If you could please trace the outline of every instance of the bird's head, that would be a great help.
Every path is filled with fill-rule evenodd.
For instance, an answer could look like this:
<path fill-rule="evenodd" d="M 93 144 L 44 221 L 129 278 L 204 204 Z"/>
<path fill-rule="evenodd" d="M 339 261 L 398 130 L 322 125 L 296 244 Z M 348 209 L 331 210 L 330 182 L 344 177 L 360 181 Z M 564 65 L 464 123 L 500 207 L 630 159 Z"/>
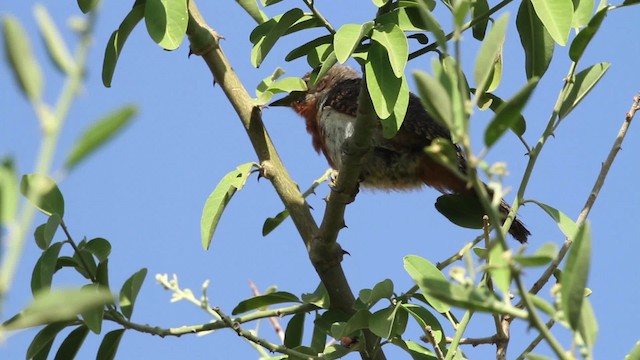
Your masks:
<path fill-rule="evenodd" d="M 343 80 L 358 78 L 360 77 L 356 70 L 348 66 L 336 65 L 327 71 L 325 75 L 313 84 L 310 80 L 312 73 L 310 72 L 304 75 L 303 79 L 307 85 L 307 91 L 293 91 L 283 98 L 270 103 L 269 106 L 286 106 L 294 108 L 299 113 L 299 109 L 310 106 L 315 106 L 318 101 L 324 97 L 335 84 Z"/>

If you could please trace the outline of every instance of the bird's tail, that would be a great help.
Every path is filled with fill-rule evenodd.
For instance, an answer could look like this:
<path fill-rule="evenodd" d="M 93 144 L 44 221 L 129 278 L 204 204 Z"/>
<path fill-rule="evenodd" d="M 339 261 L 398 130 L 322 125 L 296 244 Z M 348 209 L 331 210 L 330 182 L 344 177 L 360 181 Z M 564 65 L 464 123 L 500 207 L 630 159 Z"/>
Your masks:
<path fill-rule="evenodd" d="M 528 236 L 532 234 L 516 216 L 510 227 L 509 232 L 513 237 L 521 243 L 526 243 Z M 506 217 L 509 212 L 510 212 L 511 208 L 505 201 L 506 200 L 502 199 L 499 210 Z"/>

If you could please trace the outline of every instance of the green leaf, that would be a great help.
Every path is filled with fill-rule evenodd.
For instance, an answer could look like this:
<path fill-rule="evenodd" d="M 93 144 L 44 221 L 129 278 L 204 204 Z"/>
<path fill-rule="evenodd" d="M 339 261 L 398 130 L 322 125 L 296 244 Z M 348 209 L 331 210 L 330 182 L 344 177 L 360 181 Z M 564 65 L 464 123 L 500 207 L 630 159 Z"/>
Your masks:
<path fill-rule="evenodd" d="M 81 11 L 85 14 L 86 14 L 92 10 L 101 1 L 99 0 L 77 0 L 77 3 Z"/>
<path fill-rule="evenodd" d="M 120 307 L 123 315 L 130 320 L 132 315 L 136 299 L 140 289 L 144 281 L 147 274 L 147 268 L 143 268 L 135 273 L 126 280 L 123 285 L 120 291 L 119 302 Z"/>
<path fill-rule="evenodd" d="M 375 6 L 379 8 L 383 6 L 389 2 L 389 0 L 372 0 Z"/>
<path fill-rule="evenodd" d="M 294 348 L 302 345 L 302 340 L 304 333 L 304 327 L 305 313 L 298 313 L 291 317 L 287 325 L 285 332 L 284 345 L 288 348 Z"/>
<path fill-rule="evenodd" d="M 483 15 L 489 11 L 489 6 L 487 0 L 477 0 L 472 3 L 471 10 L 471 15 L 474 19 L 478 18 Z M 478 21 L 472 28 L 473 37 L 481 42 L 484 38 L 488 24 L 488 17 L 482 20 Z"/>
<path fill-rule="evenodd" d="M 401 304 L 408 312 L 417 322 L 422 330 L 424 331 L 428 325 L 431 329 L 432 333 L 437 344 L 445 344 L 441 342 L 446 340 L 444 332 L 441 325 L 436 317 L 429 311 L 424 307 L 412 304 Z"/>
<path fill-rule="evenodd" d="M 451 98 L 445 87 L 437 80 L 425 72 L 418 71 L 413 72 L 421 102 L 430 115 L 436 120 L 450 129 L 453 127 L 453 119 Z"/>
<path fill-rule="evenodd" d="M 270 217 L 266 219 L 263 225 L 262 232 L 262 236 L 266 236 L 270 233 L 276 228 L 285 220 L 289 217 L 289 211 L 285 209 L 279 213 L 274 217 Z"/>
<path fill-rule="evenodd" d="M 442 31 L 441 35 L 445 37 L 445 35 L 440 26 L 433 18 L 430 19 L 435 21 L 431 24 L 423 19 L 422 10 L 418 7 L 400 7 L 388 12 L 387 12 L 379 16 L 375 19 L 375 23 L 383 25 L 396 24 L 402 31 L 413 32 L 421 32 L 425 30 L 433 31 L 429 26 L 434 24 L 437 32 L 438 27 Z"/>
<path fill-rule="evenodd" d="M 574 13 L 572 19 L 572 28 L 580 28 L 586 25 L 589 21 L 593 12 L 595 1 L 593 0 L 572 0 L 574 8 Z"/>
<path fill-rule="evenodd" d="M 379 118 L 386 119 L 392 114 L 395 104 L 398 99 L 402 84 L 402 80 L 394 75 L 386 49 L 377 42 L 373 42 L 370 46 L 367 61 L 365 64 L 365 76 L 368 88 L 374 107 L 374 109 Z"/>
<path fill-rule="evenodd" d="M 119 329 L 110 332 L 106 334 L 101 343 L 95 360 L 114 360 L 120 342 L 125 330 L 123 329 Z"/>
<path fill-rule="evenodd" d="M 489 272 L 493 281 L 497 287 L 502 293 L 503 295 L 508 296 L 511 282 L 510 260 L 511 256 L 511 251 L 505 251 L 500 242 L 495 242 L 490 249 L 489 254 Z"/>
<path fill-rule="evenodd" d="M 507 129 L 513 128 L 515 124 L 521 117 L 522 110 L 528 101 L 530 96 L 538 83 L 539 78 L 534 77 L 529 80 L 527 84 L 520 89 L 514 96 L 498 108 L 494 117 L 486 128 L 484 138 L 486 146 L 490 147 L 505 133 Z"/>
<path fill-rule="evenodd" d="M 640 360 L 640 341 L 638 341 L 631 350 L 629 354 L 625 356 L 625 360 Z"/>
<path fill-rule="evenodd" d="M 447 37 L 441 25 L 434 16 L 429 8 L 425 5 L 423 1 L 418 4 L 420 5 L 421 15 L 422 19 L 426 25 L 427 29 L 436 36 L 436 42 L 443 53 L 447 53 Z"/>
<path fill-rule="evenodd" d="M 70 170 L 100 147 L 105 144 L 127 125 L 137 112 L 137 107 L 132 105 L 128 105 L 111 112 L 93 124 L 85 130 L 65 160 L 65 167 Z"/>
<path fill-rule="evenodd" d="M 326 35 L 312 40 L 290 51 L 285 57 L 285 61 L 289 62 L 298 58 L 308 55 L 312 53 L 323 53 L 329 46 L 333 41 L 333 37 L 330 35 Z M 318 48 L 323 48 L 319 51 Z"/>
<path fill-rule="evenodd" d="M 349 336 L 355 334 L 359 330 L 363 329 L 368 328 L 370 323 L 371 313 L 367 310 L 360 310 L 353 314 L 342 329 L 340 334 L 335 334 L 339 336 L 333 338 L 339 339 L 345 336 Z"/>
<path fill-rule="evenodd" d="M 37 3 L 34 8 L 34 12 L 39 27 L 40 33 L 43 39 L 49 56 L 57 69 L 66 74 L 72 73 L 75 69 L 76 65 L 68 50 L 66 45 L 55 24 L 51 18 L 45 6 Z"/>
<path fill-rule="evenodd" d="M 438 359 L 434 353 L 428 349 L 421 345 L 415 342 L 411 341 L 407 341 L 397 338 L 393 338 L 395 339 L 391 339 L 391 343 L 401 348 L 411 355 L 412 360 L 436 360 Z"/>
<path fill-rule="evenodd" d="M 9 224 L 14 221 L 18 203 L 18 183 L 14 164 L 12 158 L 8 157 L 4 157 L 0 164 L 0 224 Z"/>
<path fill-rule="evenodd" d="M 71 290 L 53 290 L 46 292 L 40 292 L 34 296 L 34 300 L 26 309 L 21 312 L 20 316 L 10 323 L 6 323 L 0 326 L 0 330 L 16 330 L 61 321 L 74 320 L 75 323 L 77 314 L 92 308 L 110 303 L 114 300 L 113 295 L 106 289 L 101 289 L 98 291 L 83 289 L 75 289 Z"/>
<path fill-rule="evenodd" d="M 311 343 L 310 347 L 317 353 L 320 353 L 324 350 L 327 336 L 325 331 L 321 327 L 316 325 L 316 321 L 320 320 L 320 316 L 317 312 L 314 320 L 313 333 L 311 339 Z"/>
<path fill-rule="evenodd" d="M 581 102 L 607 71 L 610 65 L 609 63 L 598 63 L 578 73 L 569 85 L 567 90 L 565 93 L 566 95 L 562 102 L 559 113 L 559 118 L 561 119 L 565 117 Z"/>
<path fill-rule="evenodd" d="M 64 339 L 56 353 L 54 360 L 67 360 L 75 358 L 87 335 L 89 330 L 85 325 L 81 325 L 69 333 L 69 335 Z"/>
<path fill-rule="evenodd" d="M 201 237 L 203 248 L 208 251 L 213 235 L 224 210 L 232 198 L 236 191 L 241 190 L 245 184 L 252 169 L 256 164 L 252 162 L 243 164 L 223 177 L 206 201 L 203 210 L 201 220 Z"/>
<path fill-rule="evenodd" d="M 76 260 L 77 266 L 75 267 L 76 271 L 86 278 L 88 280 L 92 280 L 97 270 L 97 265 L 93 256 L 90 252 L 80 247 L 79 250 L 74 253 L 73 258 Z"/>
<path fill-rule="evenodd" d="M 266 22 L 268 18 L 264 12 L 257 6 L 256 0 L 237 0 L 236 2 L 259 24 Z"/>
<path fill-rule="evenodd" d="M 528 353 L 524 356 L 529 360 L 551 360 L 551 358 L 546 356 L 536 354 L 532 353 Z"/>
<path fill-rule="evenodd" d="M 43 250 L 47 248 L 53 239 L 58 228 L 62 221 L 59 215 L 54 213 L 48 219 L 44 227 L 42 234 L 42 245 L 44 245 Z"/>
<path fill-rule="evenodd" d="M 46 359 L 53 342 L 60 331 L 64 330 L 68 326 L 70 325 L 70 322 L 54 322 L 46 326 L 36 334 L 27 350 L 26 357 L 27 359 L 31 359 L 37 356 Z"/>
<path fill-rule="evenodd" d="M 386 279 L 376 284 L 372 290 L 368 303 L 374 304 L 379 300 L 385 298 L 390 300 L 393 295 L 393 291 L 394 287 L 393 283 L 390 279 Z"/>
<path fill-rule="evenodd" d="M 584 298 L 581 311 L 578 332 L 587 348 L 592 349 L 595 344 L 599 329 L 598 326 L 593 308 L 588 298 Z"/>
<path fill-rule="evenodd" d="M 588 22 L 588 26 L 579 32 L 571 44 L 569 52 L 569 56 L 573 62 L 578 62 L 582 56 L 586 48 L 595 35 L 599 29 L 603 21 L 607 14 L 609 8 L 605 7 L 596 13 L 592 19 Z M 593 2 L 592 7 L 593 9 Z"/>
<path fill-rule="evenodd" d="M 41 99 L 44 87 L 44 82 L 41 69 L 37 61 L 32 52 L 31 44 L 26 32 L 17 18 L 11 15 L 6 15 L 2 18 L 5 51 L 5 55 L 11 67 L 13 75 L 23 92 L 31 102 L 39 103 Z"/>
<path fill-rule="evenodd" d="M 395 76 L 399 78 L 404 76 L 404 71 L 408 58 L 408 42 L 404 33 L 396 24 L 389 24 L 385 25 L 374 27 L 371 39 L 384 47 L 386 50 L 391 67 Z"/>
<path fill-rule="evenodd" d="M 29 201 L 41 211 L 47 215 L 57 214 L 62 218 L 64 215 L 64 200 L 61 192 L 53 179 L 45 175 L 37 174 L 27 174 L 22 177 L 20 185 L 20 191 Z"/>
<path fill-rule="evenodd" d="M 505 102 L 504 100 L 492 93 L 485 92 L 481 98 L 478 102 L 479 107 L 487 106 L 495 113 L 502 107 Z M 526 131 L 526 121 L 520 112 L 516 117 L 516 118 L 509 128 L 518 136 L 523 136 Z"/>
<path fill-rule="evenodd" d="M 575 222 L 566 215 L 560 211 L 550 206 L 540 202 L 534 200 L 530 200 L 539 206 L 555 221 L 562 232 L 566 237 L 572 237 L 576 232 L 577 228 Z"/>
<path fill-rule="evenodd" d="M 373 26 L 372 22 L 363 24 L 345 24 L 340 27 L 334 36 L 333 44 L 337 59 L 339 63 L 344 64 L 348 59 L 360 43 L 364 35 L 370 31 Z M 367 28 L 364 27 L 368 24 Z"/>
<path fill-rule="evenodd" d="M 104 312 L 104 307 L 95 307 L 86 310 L 81 313 L 81 316 L 85 324 L 90 330 L 96 334 L 100 334 L 102 328 L 102 324 Z M 82 288 L 90 291 L 92 290 L 98 292 L 106 288 L 104 288 L 97 284 L 88 284 Z"/>
<path fill-rule="evenodd" d="M 412 255 L 404 257 L 404 268 L 418 286 L 422 292 L 424 297 L 435 310 L 441 313 L 444 313 L 450 310 L 449 305 L 433 297 L 428 293 L 429 283 L 432 279 L 437 279 L 446 282 L 446 278 L 438 268 L 427 260 L 418 256 Z"/>
<path fill-rule="evenodd" d="M 97 283 L 105 288 L 109 288 L 109 282 L 108 263 L 108 259 L 104 259 L 106 260 L 100 262 L 97 267 L 96 272 L 96 277 Z"/>
<path fill-rule="evenodd" d="M 590 226 L 586 223 L 582 223 L 579 227 L 575 235 L 572 247 L 568 255 L 562 275 L 561 299 L 565 317 L 571 328 L 577 331 L 579 328 L 583 301 L 585 297 L 585 288 L 586 288 L 591 256 L 591 237 Z"/>
<path fill-rule="evenodd" d="M 455 224 L 462 227 L 474 229 L 481 229 L 483 226 L 482 218 L 486 213 L 476 194 L 466 194 L 448 194 L 438 197 L 435 204 L 436 209 L 450 221 Z"/>
<path fill-rule="evenodd" d="M 552 38 L 538 17 L 534 10 L 530 0 L 524 0 L 521 3 L 516 20 L 516 24 L 522 46 L 525 52 L 525 69 L 527 78 L 530 79 L 536 76 L 541 78 L 547 70 L 553 55 L 555 44 Z"/>
<path fill-rule="evenodd" d="M 301 298 L 304 303 L 316 305 L 320 308 L 329 309 L 330 307 L 330 299 L 327 291 L 323 283 L 321 281 L 318 286 L 314 292 L 309 294 L 305 293 L 301 294 Z"/>
<path fill-rule="evenodd" d="M 51 287 L 52 280 L 53 276 L 56 271 L 56 265 L 59 253 L 63 244 L 59 242 L 52 245 L 45 250 L 41 255 L 33 269 L 31 280 L 31 289 L 34 296 L 41 292 L 48 291 Z"/>
<path fill-rule="evenodd" d="M 496 20 L 481 45 L 475 62 L 474 77 L 476 84 L 476 92 L 475 96 L 482 96 L 490 83 L 491 77 L 494 70 L 494 66 L 499 57 L 502 52 L 508 20 L 508 15 L 506 12 Z"/>
<path fill-rule="evenodd" d="M 108 240 L 101 238 L 94 238 L 87 242 L 83 248 L 88 251 L 92 254 L 96 256 L 99 261 L 105 261 L 108 257 L 111 251 L 111 245 Z"/>
<path fill-rule="evenodd" d="M 524 267 L 542 266 L 547 264 L 551 262 L 557 255 L 558 252 L 557 245 L 554 243 L 549 242 L 544 244 L 538 249 L 534 255 L 529 255 L 525 256 L 521 255 L 514 257 L 514 260 Z"/>
<path fill-rule="evenodd" d="M 183 0 L 146 0 L 144 16 L 147 30 L 151 38 L 159 45 L 167 50 L 174 50 L 178 48 L 186 33 L 188 20 L 187 2 Z"/>
<path fill-rule="evenodd" d="M 562 46 L 566 45 L 570 30 L 573 16 L 573 5 L 572 0 L 530 0 L 539 18 L 555 42 Z"/>
<path fill-rule="evenodd" d="M 304 14 L 300 8 L 294 8 L 278 17 L 275 17 L 255 28 L 251 35 L 251 39 L 257 35 L 253 34 L 257 32 L 259 33 L 267 30 L 262 36 L 258 36 L 258 40 L 255 42 L 251 52 L 251 62 L 254 67 L 258 68 L 264 59 L 273 47 L 279 38 L 283 36 L 288 31 L 290 27 L 303 17 Z"/>
<path fill-rule="evenodd" d="M 111 85 L 117 62 L 126 41 L 132 31 L 143 18 L 145 14 L 145 2 L 136 2 L 133 7 L 121 23 L 118 29 L 112 33 L 106 45 L 102 71 L 102 80 L 105 87 L 109 88 Z"/>
<path fill-rule="evenodd" d="M 272 293 L 256 296 L 242 301 L 233 309 L 232 314 L 235 315 L 246 312 L 252 310 L 264 307 L 275 304 L 295 302 L 296 303 L 301 303 L 300 299 L 296 296 L 292 294 L 287 292 L 278 291 Z"/>
<path fill-rule="evenodd" d="M 371 332 L 380 337 L 387 339 L 401 335 L 405 331 L 408 320 L 408 313 L 399 302 L 396 306 L 385 308 L 375 312 L 369 317 L 369 328 Z"/>

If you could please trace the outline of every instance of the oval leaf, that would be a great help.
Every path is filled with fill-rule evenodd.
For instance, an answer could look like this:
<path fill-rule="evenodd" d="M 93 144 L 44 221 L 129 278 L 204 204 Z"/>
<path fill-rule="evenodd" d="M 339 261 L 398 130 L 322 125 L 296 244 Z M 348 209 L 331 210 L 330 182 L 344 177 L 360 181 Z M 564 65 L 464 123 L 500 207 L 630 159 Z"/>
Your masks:
<path fill-rule="evenodd" d="M 255 163 L 245 163 L 223 177 L 206 201 L 203 210 L 201 220 L 201 237 L 203 248 L 208 251 L 214 233 L 220 218 L 226 207 L 232 198 L 235 192 L 242 189 Z"/>
<path fill-rule="evenodd" d="M 20 191 L 29 201 L 41 211 L 47 215 L 55 213 L 62 217 L 64 216 L 64 200 L 61 192 L 53 179 L 45 175 L 35 174 L 27 174 L 22 177 L 20 185 Z"/>
<path fill-rule="evenodd" d="M 525 70 L 527 78 L 529 79 L 535 76 L 542 77 L 548 68 L 552 58 L 555 44 L 552 38 L 536 14 L 530 1 L 524 0 L 521 3 L 516 20 L 516 24 L 521 43 L 525 53 Z"/>
<path fill-rule="evenodd" d="M 496 61 L 502 52 L 508 20 L 508 14 L 506 13 L 496 20 L 482 43 L 477 55 L 474 72 L 474 77 L 476 84 L 476 96 L 480 97 L 486 90 L 492 75 Z"/>
<path fill-rule="evenodd" d="M 46 326 L 36 334 L 29 347 L 26 354 L 26 359 L 31 359 L 37 356 L 43 359 L 46 359 L 54 340 L 58 333 L 71 324 L 68 322 L 54 322 Z"/>
<path fill-rule="evenodd" d="M 573 16 L 573 4 L 572 0 L 530 0 L 539 18 L 555 42 L 562 46 L 566 45 L 570 30 Z"/>
<path fill-rule="evenodd" d="M 56 68 L 67 74 L 71 73 L 75 68 L 75 64 L 60 33 L 45 7 L 40 4 L 36 4 L 34 8 L 34 12 L 39 27 L 40 33 L 44 41 L 48 54 Z"/>
<path fill-rule="evenodd" d="M 428 292 L 429 283 L 435 279 L 441 281 L 447 282 L 446 278 L 438 268 L 425 259 L 414 255 L 409 255 L 404 258 L 404 267 L 414 281 L 419 287 L 422 292 L 424 297 L 435 310 L 441 313 L 449 311 L 450 307 L 445 303 L 431 296 Z"/>
<path fill-rule="evenodd" d="M 338 62 L 344 64 L 348 59 L 359 44 L 363 36 L 363 25 L 357 24 L 343 24 L 338 30 L 334 36 L 333 44 Z"/>
<path fill-rule="evenodd" d="M 159 45 L 167 50 L 174 50 L 178 48 L 185 35 L 188 21 L 187 2 L 183 0 L 146 0 L 144 15 L 147 30 L 151 38 Z"/>
<path fill-rule="evenodd" d="M 531 201 L 539 206 L 555 221 L 565 237 L 571 237 L 576 233 L 577 227 L 575 222 L 562 212 L 546 204 L 536 201 Z"/>
<path fill-rule="evenodd" d="M 105 335 L 100 345 L 96 358 L 96 360 L 114 360 L 117 352 L 118 347 L 125 330 L 122 329 L 112 331 Z"/>
<path fill-rule="evenodd" d="M 305 313 L 298 313 L 291 317 L 287 325 L 285 332 L 284 345 L 291 349 L 302 345 L 302 340 L 304 333 L 304 327 Z"/>
<path fill-rule="evenodd" d="M 145 11 L 145 2 L 136 2 L 133 7 L 122 22 L 117 30 L 113 32 L 106 45 L 102 71 L 102 80 L 105 87 L 111 87 L 111 85 L 117 62 L 126 41 L 131 32 L 139 22 L 143 19 Z"/>
<path fill-rule="evenodd" d="M 522 117 L 521 113 L 529 98 L 538 83 L 539 78 L 533 76 L 526 85 L 517 92 L 512 98 L 505 102 L 498 108 L 494 117 L 486 128 L 484 138 L 486 146 L 490 147 L 505 133 L 507 129 L 513 128 L 514 124 Z"/>
<path fill-rule="evenodd" d="M 577 331 L 580 323 L 583 301 L 585 297 L 585 289 L 587 284 L 591 255 L 591 238 L 590 227 L 588 223 L 583 223 L 578 229 L 574 238 L 572 247 L 568 254 L 565 266 L 563 270 L 561 284 L 561 293 L 562 305 L 566 319 L 573 330 Z"/>
<path fill-rule="evenodd" d="M 85 14 L 86 14 L 92 10 L 98 4 L 100 0 L 77 0 L 77 3 L 81 11 Z"/>
<path fill-rule="evenodd" d="M 31 281 L 31 289 L 34 296 L 39 293 L 50 289 L 53 276 L 56 270 L 56 265 L 59 253 L 63 243 L 55 243 L 43 252 L 33 269 Z"/>
<path fill-rule="evenodd" d="M 135 273 L 125 281 L 120 291 L 119 302 L 120 307 L 123 314 L 127 319 L 131 319 L 132 314 L 137 296 L 147 274 L 147 268 L 143 268 Z"/>
<path fill-rule="evenodd" d="M 19 192 L 18 191 L 18 183 L 15 168 L 13 161 L 10 157 L 4 157 L 0 165 L 0 224 L 8 224 L 14 221 L 15 215 L 17 209 Z"/>
<path fill-rule="evenodd" d="M 395 76 L 399 78 L 403 77 L 405 68 L 408 58 L 408 41 L 403 31 L 395 24 L 387 24 L 385 25 L 374 27 L 371 39 L 381 45 L 386 49 L 391 67 Z"/>
<path fill-rule="evenodd" d="M 41 292 L 36 295 L 33 302 L 24 310 L 16 320 L 4 325 L 4 329 L 9 330 L 21 329 L 54 322 L 71 320 L 75 323 L 77 315 L 84 311 L 99 306 L 103 306 L 114 301 L 113 295 L 106 289 L 100 289 L 99 291 L 83 289 L 75 289 L 73 290 L 54 290 L 47 292 Z M 57 309 L 53 312 L 51 309 Z"/>
<path fill-rule="evenodd" d="M 10 65 L 14 76 L 20 87 L 29 100 L 36 103 L 40 101 L 43 92 L 44 82 L 41 69 L 37 61 L 32 52 L 30 41 L 24 29 L 18 19 L 10 15 L 3 16 L 3 32 L 4 38 L 5 54 Z"/>
<path fill-rule="evenodd" d="M 233 310 L 232 313 L 234 315 L 275 304 L 295 302 L 296 304 L 301 302 L 299 298 L 293 294 L 286 292 L 278 291 L 272 293 L 256 296 L 240 302 Z"/>
<path fill-rule="evenodd" d="M 455 224 L 462 227 L 474 229 L 480 229 L 483 225 L 482 219 L 486 212 L 475 194 L 448 194 L 438 197 L 435 205 L 436 209 L 450 221 Z"/>
<path fill-rule="evenodd" d="M 86 326 L 82 325 L 70 332 L 68 336 L 64 339 L 56 353 L 54 360 L 62 360 L 75 359 L 77 354 L 85 339 L 89 331 L 89 330 Z"/>
<path fill-rule="evenodd" d="M 586 48 L 595 35 L 607 14 L 609 8 L 605 7 L 596 13 L 594 17 L 590 20 L 587 27 L 579 32 L 575 39 L 572 41 L 569 52 L 569 55 L 572 61 L 577 63 L 582 56 Z"/>
<path fill-rule="evenodd" d="M 578 73 L 569 85 L 567 90 L 565 93 L 566 95 L 562 102 L 558 116 L 561 119 L 565 117 L 581 102 L 607 71 L 610 65 L 609 63 L 598 63 Z"/>
<path fill-rule="evenodd" d="M 283 36 L 290 28 L 294 24 L 305 15 L 302 10 L 298 8 L 295 8 L 290 10 L 278 17 L 275 17 L 267 22 L 258 26 L 251 35 L 251 38 L 259 40 L 254 42 L 255 44 L 251 52 L 251 62 L 254 67 L 259 67 L 267 55 L 273 47 L 279 38 Z M 262 33 L 262 36 L 257 35 L 256 32 Z"/>
<path fill-rule="evenodd" d="M 69 154 L 65 162 L 65 167 L 70 170 L 101 146 L 111 139 L 121 130 L 127 125 L 136 113 L 137 109 L 135 106 L 129 105 L 112 112 L 96 122 L 86 129 Z"/>

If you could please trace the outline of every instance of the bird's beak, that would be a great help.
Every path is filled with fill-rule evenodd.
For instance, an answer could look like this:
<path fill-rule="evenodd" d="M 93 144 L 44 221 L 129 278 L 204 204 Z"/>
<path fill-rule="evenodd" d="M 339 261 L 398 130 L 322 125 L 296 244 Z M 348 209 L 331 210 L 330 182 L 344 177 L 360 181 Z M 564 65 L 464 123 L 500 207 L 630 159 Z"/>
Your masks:
<path fill-rule="evenodd" d="M 306 93 L 305 91 L 293 91 L 288 94 L 288 95 L 281 99 L 275 101 L 269 104 L 269 106 L 284 106 L 289 107 L 294 103 L 304 98 L 304 97 Z"/>

